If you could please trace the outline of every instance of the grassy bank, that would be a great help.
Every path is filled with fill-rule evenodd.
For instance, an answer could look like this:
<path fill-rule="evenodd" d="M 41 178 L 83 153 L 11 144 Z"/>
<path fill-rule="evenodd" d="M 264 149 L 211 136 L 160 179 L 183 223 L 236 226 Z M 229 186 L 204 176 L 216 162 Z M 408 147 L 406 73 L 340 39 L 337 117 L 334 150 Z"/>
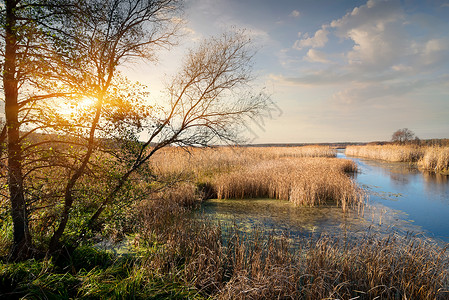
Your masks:
<path fill-rule="evenodd" d="M 395 162 L 405 162 L 416 163 L 421 169 L 439 173 L 449 174 L 449 147 L 429 146 L 405 145 L 369 145 L 365 146 L 348 146 L 345 151 L 346 155 L 363 157 Z"/>
<path fill-rule="evenodd" d="M 368 233 L 358 241 L 342 236 L 303 237 L 291 240 L 288 235 L 278 236 L 255 229 L 246 234 L 234 225 L 215 223 L 209 220 L 192 218 L 191 208 L 208 196 L 227 198 L 268 197 L 289 200 L 299 205 L 313 206 L 328 203 L 341 206 L 345 210 L 351 207 L 363 208 L 363 193 L 352 181 L 348 173 L 356 171 L 356 165 L 348 160 L 334 159 L 335 151 L 328 148 L 255 148 L 234 148 L 224 147 L 216 149 L 190 149 L 170 148 L 158 153 L 151 165 L 154 181 L 146 183 L 136 179 L 131 183 L 146 191 L 140 200 L 127 204 L 126 210 L 104 221 L 102 233 L 73 250 L 69 248 L 57 259 L 42 258 L 18 263 L 10 263 L 6 256 L 8 246 L 11 242 L 11 227 L 9 222 L 1 220 L 0 231 L 0 299 L 98 299 L 102 298 L 123 299 L 329 299 L 446 299 L 449 286 L 449 258 L 446 251 L 433 242 L 412 236 L 378 236 Z M 99 241 L 109 241 L 107 250 L 100 250 Z"/>
<path fill-rule="evenodd" d="M 163 207 L 155 202 L 137 208 L 133 219 L 140 232 L 128 241 L 136 248 L 127 255 L 119 256 L 91 247 L 81 247 L 62 263 L 49 260 L 31 261 L 15 264 L 0 263 L 1 299 L 12 299 L 22 297 L 29 299 L 57 298 L 96 299 L 102 298 L 121 299 L 127 298 L 140 299 L 280 299 L 352 299 L 446 299 L 449 285 L 449 260 L 445 250 L 428 241 L 411 236 L 398 236 L 380 237 L 368 234 L 359 241 L 349 241 L 342 237 L 301 238 L 296 248 L 292 248 L 287 237 L 267 235 L 257 230 L 244 234 L 235 227 L 226 228 L 223 238 L 222 227 L 204 220 L 194 220 L 187 217 L 185 209 L 175 203 Z"/>

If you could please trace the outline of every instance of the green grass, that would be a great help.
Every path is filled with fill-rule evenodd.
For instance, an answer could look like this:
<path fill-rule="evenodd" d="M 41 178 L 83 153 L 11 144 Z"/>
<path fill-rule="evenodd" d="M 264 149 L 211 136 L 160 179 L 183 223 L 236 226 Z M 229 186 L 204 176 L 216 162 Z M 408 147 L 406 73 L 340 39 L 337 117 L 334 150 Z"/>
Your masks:
<path fill-rule="evenodd" d="M 50 260 L 30 260 L 18 263 L 0 263 L 0 299 L 122 299 L 188 299 L 202 298 L 194 288 L 187 286 L 172 276 L 160 275 L 147 267 L 147 258 L 132 255 L 116 256 L 108 252 L 85 246 L 75 250 L 71 259 L 63 261 L 62 265 L 57 266 Z"/>

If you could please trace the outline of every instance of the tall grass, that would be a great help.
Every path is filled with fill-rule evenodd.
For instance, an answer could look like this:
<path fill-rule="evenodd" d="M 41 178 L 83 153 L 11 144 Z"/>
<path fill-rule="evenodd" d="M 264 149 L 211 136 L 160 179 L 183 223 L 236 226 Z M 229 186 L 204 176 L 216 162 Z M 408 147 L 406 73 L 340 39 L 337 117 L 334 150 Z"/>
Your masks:
<path fill-rule="evenodd" d="M 439 173 L 449 173 L 449 147 L 431 146 L 403 145 L 368 145 L 366 146 L 348 146 L 345 151 L 346 155 L 363 157 L 395 162 L 408 162 L 417 163 L 420 168 L 426 170 Z"/>
<path fill-rule="evenodd" d="M 449 175 L 449 147 L 427 147 L 423 156 L 418 162 L 418 167 L 435 172 L 442 173 Z"/>
<path fill-rule="evenodd" d="M 336 157 L 336 150 L 326 146 L 304 146 L 302 147 L 253 147 L 236 147 L 198 148 L 186 148 L 168 147 L 156 153 L 152 162 L 153 167 L 157 173 L 168 174 L 174 174 L 178 173 L 188 174 L 192 174 L 198 177 L 205 176 L 211 176 L 218 173 L 227 172 L 236 168 L 236 167 L 249 165 L 262 160 L 269 160 L 287 157 Z"/>
<path fill-rule="evenodd" d="M 135 204 L 129 212 L 128 221 L 135 234 L 129 241 L 135 251 L 122 257 L 86 246 L 76 249 L 67 261 L 60 265 L 48 260 L 11 264 L 0 262 L 0 298 L 23 297 L 29 299 L 66 298 L 159 299 L 163 298 L 222 299 L 447 299 L 449 287 L 449 258 L 445 250 L 433 242 L 412 236 L 393 235 L 384 237 L 368 234 L 356 240 L 345 236 L 297 238 L 293 241 L 287 236 L 275 236 L 256 230 L 245 234 L 235 226 L 218 225 L 209 221 L 191 218 L 189 209 L 199 198 L 198 183 L 206 181 L 223 196 L 228 192 L 230 197 L 265 196 L 282 199 L 309 199 L 304 205 L 313 205 L 333 201 L 347 208 L 360 202 L 340 199 L 349 199 L 360 192 L 345 172 L 353 172 L 356 167 L 351 161 L 328 158 L 308 158 L 280 154 L 284 149 L 265 153 L 264 148 L 234 153 L 234 149 L 224 148 L 218 150 L 192 150 L 193 156 L 179 149 L 169 149 L 158 156 L 154 163 L 156 173 L 166 179 L 175 177 L 174 183 L 152 193 L 146 200 Z M 11 231 L 4 228 L 2 232 Z"/>
<path fill-rule="evenodd" d="M 369 158 L 382 160 L 396 162 L 416 162 L 422 157 L 424 153 L 423 148 L 415 145 L 369 145 L 365 146 L 348 146 L 346 149 L 345 154 L 349 156 L 356 156 Z"/>
<path fill-rule="evenodd" d="M 0 299 L 67 299 L 71 298 L 94 299 L 104 298 L 115 299 L 346 299 L 447 299 L 449 286 L 449 259 L 446 250 L 427 240 L 411 236 L 397 236 L 381 237 L 369 234 L 356 241 L 339 237 L 299 238 L 294 249 L 288 237 L 268 235 L 256 230 L 244 234 L 235 226 L 228 227 L 225 233 L 221 226 L 202 220 L 189 219 L 182 210 L 156 212 L 159 216 L 157 225 L 147 219 L 147 212 L 155 213 L 155 206 L 139 208 L 137 217 L 140 234 L 136 241 L 141 244 L 138 252 L 121 257 L 89 247 L 81 247 L 74 252 L 69 265 L 57 265 L 50 260 L 30 261 L 13 264 L 0 264 Z"/>
<path fill-rule="evenodd" d="M 363 207 L 364 196 L 362 191 L 357 187 L 345 172 L 355 172 L 357 168 L 355 164 L 348 160 L 335 160 L 336 151 L 330 147 L 322 146 L 307 146 L 303 147 L 277 147 L 255 148 L 222 147 L 215 149 L 191 149 L 169 148 L 156 156 L 153 165 L 158 174 L 182 174 L 191 180 L 197 182 L 201 186 L 207 186 L 209 193 L 219 198 L 246 198 L 265 197 L 288 200 L 298 205 L 314 206 L 326 203 L 333 203 L 341 206 L 344 211 L 351 206 Z"/>
<path fill-rule="evenodd" d="M 152 224 L 153 235 L 141 238 L 150 241 L 161 234 L 166 242 L 158 251 L 152 253 L 147 261 L 147 268 L 154 270 L 159 274 L 175 274 L 187 285 L 195 287 L 203 296 L 219 299 L 393 299 L 446 299 L 449 286 L 449 259 L 446 250 L 429 241 L 412 236 L 397 236 L 381 237 L 369 234 L 358 240 L 348 240 L 342 237 L 299 238 L 294 249 L 288 237 L 266 235 L 256 230 L 250 233 L 243 233 L 234 226 L 227 229 L 223 238 L 222 227 L 207 222 L 197 221 L 182 218 L 172 226 L 161 226 L 158 232 Z M 172 224 L 168 214 L 164 219 Z M 144 221 L 141 228 L 147 228 Z"/>
<path fill-rule="evenodd" d="M 362 208 L 364 203 L 364 194 L 345 172 L 356 171 L 356 166 L 352 161 L 323 158 L 285 158 L 277 160 L 262 161 L 247 168 L 218 176 L 214 182 L 214 186 L 216 186 L 218 198 L 251 198 L 264 197 L 291 201 L 297 205 L 315 206 L 320 204 L 333 203 L 341 206 L 344 211 L 351 206 Z"/>

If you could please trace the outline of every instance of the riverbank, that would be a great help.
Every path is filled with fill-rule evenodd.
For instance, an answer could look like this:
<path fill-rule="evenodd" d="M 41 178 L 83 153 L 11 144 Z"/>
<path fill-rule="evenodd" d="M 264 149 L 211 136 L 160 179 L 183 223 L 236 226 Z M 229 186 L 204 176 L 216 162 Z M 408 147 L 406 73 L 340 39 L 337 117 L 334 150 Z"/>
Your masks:
<path fill-rule="evenodd" d="M 345 155 L 376 159 L 394 162 L 404 162 L 415 163 L 420 169 L 434 172 L 449 175 L 449 147 L 433 146 L 403 145 L 367 145 L 363 146 L 348 146 L 345 151 Z"/>
<path fill-rule="evenodd" d="M 201 200 L 219 194 L 220 180 L 225 180 L 230 189 L 235 189 L 232 183 L 245 182 L 252 192 L 261 190 L 268 194 L 271 190 L 265 188 L 278 177 L 281 185 L 268 188 L 294 190 L 295 184 L 303 186 L 320 200 L 313 204 L 305 203 L 309 210 L 332 206 L 342 217 L 348 216 L 338 199 L 347 191 L 344 182 L 354 180 L 347 172 L 354 172 L 354 162 L 337 158 L 334 150 L 326 148 L 270 149 L 244 149 L 224 147 L 217 149 L 188 149 L 191 153 L 179 148 L 171 148 L 155 156 L 151 166 L 155 180 L 147 186 L 147 193 L 138 201 L 127 207 L 121 215 L 113 215 L 104 222 L 102 233 L 75 249 L 68 248 L 59 258 L 39 258 L 19 263 L 10 263 L 5 255 L 0 263 L 0 299 L 38 298 L 68 298 L 97 299 L 101 298 L 174 299 L 249 299 L 291 298 L 298 299 L 348 298 L 369 299 L 379 297 L 391 299 L 433 299 L 444 298 L 449 287 L 449 259 L 444 248 L 430 240 L 412 235 L 401 236 L 393 233 L 387 236 L 366 232 L 358 233 L 358 239 L 348 238 L 345 227 L 341 234 L 291 236 L 289 231 L 266 233 L 256 228 L 241 230 L 238 225 L 226 225 L 204 217 L 192 218 L 192 214 Z M 2 221 L 0 228 L 5 248 L 10 239 L 11 227 Z M 113 246 L 104 251 L 98 248 L 98 241 L 110 240 Z M 120 254 L 110 250 L 120 247 L 126 240 L 126 252 Z M 342 194 L 320 193 L 330 187 L 335 190 L 341 188 Z M 307 179 L 302 182 L 295 179 L 302 174 Z M 291 209 L 300 209 L 304 206 L 296 206 L 290 201 Z M 146 183 L 137 180 L 130 183 L 141 185 Z M 333 186 L 332 178 L 340 179 Z M 279 168 L 284 174 L 273 172 Z M 6 253 L 2 247 L 0 253 Z"/>
<path fill-rule="evenodd" d="M 170 222 L 168 218 L 158 218 L 158 226 L 142 227 L 141 234 L 131 240 L 135 251 L 120 256 L 88 246 L 79 248 L 63 261 L 33 260 L 12 264 L 0 263 L 0 299 L 38 299 L 47 298 L 98 299 L 102 298 L 115 299 L 131 298 L 136 299 L 268 299 L 281 298 L 304 299 L 372 299 L 378 297 L 389 299 L 444 299 L 449 285 L 449 261 L 446 251 L 429 241 L 412 236 L 391 236 L 382 238 L 368 233 L 360 240 L 353 242 L 342 237 L 321 236 L 317 239 L 303 238 L 297 240 L 297 246 L 292 250 L 288 238 L 281 236 L 263 236 L 257 231 L 243 234 L 235 227 L 227 228 L 226 243 L 221 237 L 222 228 L 216 224 L 195 220 L 177 215 L 171 215 L 175 223 Z"/>

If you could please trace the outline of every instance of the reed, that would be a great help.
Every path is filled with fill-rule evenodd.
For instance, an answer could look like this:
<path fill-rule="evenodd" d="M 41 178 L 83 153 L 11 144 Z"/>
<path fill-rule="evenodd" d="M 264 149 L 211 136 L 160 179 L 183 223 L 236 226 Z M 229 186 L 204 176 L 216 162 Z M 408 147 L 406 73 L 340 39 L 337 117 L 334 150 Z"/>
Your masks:
<path fill-rule="evenodd" d="M 224 299 L 419 299 L 446 299 L 449 286 L 449 258 L 445 249 L 430 241 L 418 237 L 393 235 L 386 237 L 369 234 L 359 239 L 349 239 L 345 236 L 341 237 L 298 238 L 294 243 L 286 236 L 275 236 L 256 230 L 245 234 L 235 226 L 218 225 L 207 220 L 191 219 L 184 204 L 190 201 L 182 200 L 186 194 L 189 200 L 196 196 L 191 184 L 175 186 L 179 190 L 160 194 L 161 199 L 139 203 L 132 217 L 137 233 L 134 243 L 148 249 L 139 268 L 146 271 L 143 285 L 150 278 L 160 278 L 162 282 L 176 282 L 193 292 L 194 298 Z M 340 205 L 345 209 L 359 205 L 364 196 L 347 173 L 356 171 L 356 166 L 352 161 L 323 157 L 303 157 L 295 155 L 295 150 L 237 149 L 224 147 L 219 149 L 191 149 L 190 154 L 176 148 L 160 153 L 153 163 L 158 174 L 183 174 L 193 182 L 208 182 L 221 198 L 269 197 L 288 200 L 303 205 L 316 205 L 331 202 Z"/>
<path fill-rule="evenodd" d="M 282 158 L 284 159 L 262 161 L 247 168 L 218 176 L 213 183 L 216 188 L 218 198 L 224 199 L 231 198 L 257 198 L 264 197 L 291 201 L 297 205 L 314 206 L 322 204 L 334 203 L 341 206 L 344 211 L 351 207 L 363 207 L 365 197 L 363 192 L 351 179 L 345 172 L 357 170 L 353 161 L 324 158 Z"/>
<path fill-rule="evenodd" d="M 214 149 L 192 149 L 170 148 L 156 156 L 152 164 L 158 174 L 183 174 L 192 180 L 209 187 L 218 198 L 251 198 L 266 197 L 291 201 L 297 205 L 315 206 L 322 204 L 333 203 L 341 206 L 344 211 L 351 207 L 363 208 L 365 195 L 345 173 L 357 171 L 356 164 L 348 160 L 335 159 L 336 151 L 328 146 L 305 146 L 303 147 L 277 147 L 255 148 L 222 147 Z"/>
<path fill-rule="evenodd" d="M 302 147 L 230 147 L 204 148 L 190 148 L 168 147 L 156 153 L 152 162 L 153 167 L 157 173 L 168 174 L 180 173 L 189 174 L 196 176 L 213 175 L 213 174 L 227 172 L 241 166 L 249 165 L 262 160 L 268 160 L 286 157 L 336 157 L 336 150 L 327 146 L 304 146 Z"/>
<path fill-rule="evenodd" d="M 427 147 L 423 156 L 418 162 L 418 166 L 423 169 L 439 173 L 443 173 L 449 175 L 449 147 Z"/>
<path fill-rule="evenodd" d="M 249 233 L 242 233 L 235 225 L 227 228 L 205 221 L 182 218 L 172 226 L 161 226 L 161 231 L 153 231 L 152 239 L 161 234 L 165 243 L 148 257 L 146 268 L 154 270 L 159 274 L 175 274 L 185 285 L 193 287 L 204 297 L 215 299 L 381 299 L 446 299 L 449 286 L 449 258 L 445 250 L 429 240 L 409 235 L 405 236 L 392 235 L 385 237 L 368 234 L 357 240 L 349 240 L 343 237 L 298 238 L 293 249 L 289 236 L 274 236 L 255 230 Z M 146 226 L 142 225 L 142 229 L 146 230 Z M 166 217 L 168 223 L 171 219 Z"/>
<path fill-rule="evenodd" d="M 365 146 L 348 146 L 346 149 L 345 154 L 349 156 L 356 156 L 369 158 L 382 160 L 396 162 L 416 162 L 423 156 L 424 152 L 424 148 L 414 145 L 369 145 Z"/>
<path fill-rule="evenodd" d="M 416 163 L 422 169 L 438 173 L 449 174 L 449 147 L 445 146 L 428 146 L 406 145 L 367 145 L 365 146 L 347 146 L 345 153 L 349 156 L 356 156 L 395 162 L 407 162 Z"/>

